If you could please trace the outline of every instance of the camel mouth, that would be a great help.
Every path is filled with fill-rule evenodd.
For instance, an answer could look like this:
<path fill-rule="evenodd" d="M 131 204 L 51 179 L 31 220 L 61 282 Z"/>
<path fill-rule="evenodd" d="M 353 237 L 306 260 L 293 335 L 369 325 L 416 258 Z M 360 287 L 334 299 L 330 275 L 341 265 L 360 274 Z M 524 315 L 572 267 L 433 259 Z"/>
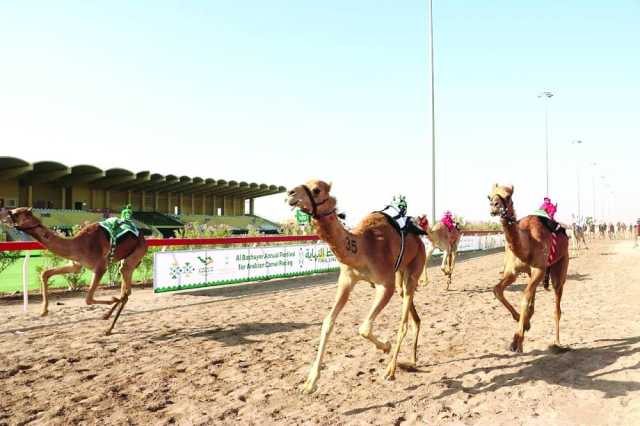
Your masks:
<path fill-rule="evenodd" d="M 0 223 L 4 224 L 8 226 L 13 226 L 14 224 L 10 216 L 9 210 L 3 208 L 3 209 L 0 210 Z"/>

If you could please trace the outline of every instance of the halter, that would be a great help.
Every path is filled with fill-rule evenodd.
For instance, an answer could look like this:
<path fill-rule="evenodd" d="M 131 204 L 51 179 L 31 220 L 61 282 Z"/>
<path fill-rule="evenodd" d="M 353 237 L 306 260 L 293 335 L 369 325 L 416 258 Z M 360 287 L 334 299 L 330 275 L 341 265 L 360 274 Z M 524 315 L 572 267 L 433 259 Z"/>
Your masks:
<path fill-rule="evenodd" d="M 501 218 L 506 220 L 508 225 L 511 225 L 517 222 L 515 218 L 514 217 L 509 215 L 505 200 L 501 195 L 497 194 L 496 195 L 499 199 L 502 205 L 501 209 L 500 210 L 500 216 Z"/>
<path fill-rule="evenodd" d="M 328 201 L 329 197 L 324 200 L 320 202 L 316 202 L 310 189 L 306 185 L 302 185 L 302 187 L 305 191 L 312 205 L 312 211 L 310 212 L 303 208 L 301 208 L 304 212 L 311 215 L 315 219 L 317 219 L 329 216 L 335 213 L 336 209 L 334 209 L 326 213 L 317 214 L 317 207 L 322 205 Z"/>
<path fill-rule="evenodd" d="M 9 209 L 8 213 L 12 223 L 11 224 L 12 227 L 20 231 L 24 232 L 38 228 L 44 226 L 40 223 L 39 223 L 33 226 L 27 227 L 21 227 L 17 225 L 16 224 L 15 217 L 12 211 L 10 210 Z"/>

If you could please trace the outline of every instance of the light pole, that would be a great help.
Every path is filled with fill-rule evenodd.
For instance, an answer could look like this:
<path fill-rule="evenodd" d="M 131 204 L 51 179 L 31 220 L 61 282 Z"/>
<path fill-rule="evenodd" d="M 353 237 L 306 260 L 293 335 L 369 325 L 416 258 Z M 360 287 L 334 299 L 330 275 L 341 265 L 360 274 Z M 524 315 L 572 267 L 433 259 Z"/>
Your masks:
<path fill-rule="evenodd" d="M 576 164 L 577 186 L 577 217 L 578 223 L 581 223 L 581 210 L 580 187 L 580 160 L 578 155 L 576 158 Z M 580 140 L 572 141 L 572 145 L 580 146 L 583 142 Z"/>
<path fill-rule="evenodd" d="M 435 132 L 435 114 L 434 107 L 435 103 L 434 84 L 434 61 L 433 38 L 433 23 L 432 0 L 429 0 L 429 11 L 428 15 L 429 31 L 429 46 L 430 66 L 431 100 L 431 131 L 432 153 L 432 219 L 435 224 L 436 216 L 436 165 Z"/>
<path fill-rule="evenodd" d="M 607 219 L 606 210 L 607 201 L 606 196 L 606 188 L 607 190 L 606 178 L 605 176 L 601 176 L 602 186 L 602 190 L 601 194 L 602 194 L 601 198 L 602 202 L 602 217 L 606 224 Z"/>
<path fill-rule="evenodd" d="M 594 224 L 596 221 L 596 194 L 595 175 L 596 171 L 597 163 L 594 162 L 589 165 L 591 165 L 593 169 L 592 174 L 592 190 L 593 210 L 593 218 Z"/>
<path fill-rule="evenodd" d="M 548 91 L 544 91 L 538 95 L 538 98 L 543 98 L 545 106 L 545 137 L 546 159 L 545 163 L 546 165 L 546 194 L 548 197 L 550 192 L 549 187 L 550 187 L 549 182 L 549 152 L 548 129 L 548 100 L 554 96 L 553 92 Z"/>

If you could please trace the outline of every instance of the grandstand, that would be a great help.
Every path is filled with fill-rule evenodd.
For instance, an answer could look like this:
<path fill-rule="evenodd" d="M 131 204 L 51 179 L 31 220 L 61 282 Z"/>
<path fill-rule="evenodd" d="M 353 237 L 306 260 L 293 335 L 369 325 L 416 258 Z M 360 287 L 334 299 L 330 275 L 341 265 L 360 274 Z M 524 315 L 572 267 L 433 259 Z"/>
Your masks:
<path fill-rule="evenodd" d="M 256 198 L 284 192 L 285 188 L 281 186 L 207 178 L 156 174 L 146 171 L 136 173 L 120 168 L 102 169 L 89 165 L 81 165 L 70 167 L 60 163 L 48 161 L 32 163 L 14 157 L 0 157 L 0 208 L 32 207 L 47 226 L 66 231 L 75 225 L 87 222 L 94 222 L 119 212 L 125 204 L 132 204 L 135 219 L 146 234 L 171 236 L 187 222 L 195 222 L 214 225 L 224 224 L 241 233 L 250 224 L 265 232 L 274 232 L 278 225 L 254 215 L 254 202 Z M 10 239 L 13 234 L 5 230 Z"/>

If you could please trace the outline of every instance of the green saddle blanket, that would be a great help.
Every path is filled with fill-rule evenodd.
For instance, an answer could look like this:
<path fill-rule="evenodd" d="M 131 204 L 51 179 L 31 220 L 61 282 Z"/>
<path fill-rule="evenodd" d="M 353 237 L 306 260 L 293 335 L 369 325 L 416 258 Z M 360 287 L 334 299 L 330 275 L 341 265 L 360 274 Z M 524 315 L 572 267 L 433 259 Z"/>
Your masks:
<path fill-rule="evenodd" d="M 551 218 L 545 210 L 540 209 L 536 209 L 533 213 L 533 215 L 545 218 L 551 220 L 552 220 Z"/>
<path fill-rule="evenodd" d="M 111 244 L 113 245 L 116 240 L 127 233 L 131 233 L 137 237 L 139 236 L 140 232 L 139 230 L 133 222 L 128 220 L 123 220 L 119 218 L 115 217 L 111 217 L 103 221 L 99 222 L 99 225 L 107 231 L 110 237 Z"/>

